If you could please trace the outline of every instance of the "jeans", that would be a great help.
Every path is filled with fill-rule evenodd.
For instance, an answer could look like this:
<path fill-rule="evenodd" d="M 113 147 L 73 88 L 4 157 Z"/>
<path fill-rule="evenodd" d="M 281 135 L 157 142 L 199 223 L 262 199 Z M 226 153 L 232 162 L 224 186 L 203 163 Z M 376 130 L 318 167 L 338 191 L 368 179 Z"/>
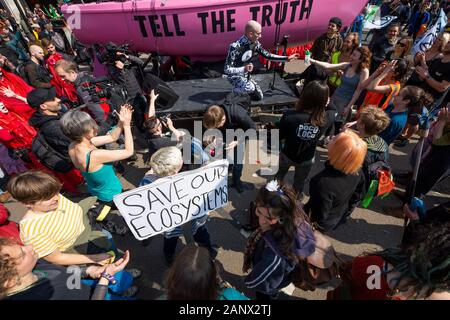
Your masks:
<path fill-rule="evenodd" d="M 274 177 L 278 180 L 283 180 L 290 167 L 293 166 L 295 167 L 294 179 L 293 186 L 297 193 L 300 195 L 303 190 L 305 182 L 314 163 L 314 158 L 310 160 L 300 163 L 295 162 L 288 158 L 284 153 L 280 152 L 279 163 L 279 168 L 277 173 Z"/>

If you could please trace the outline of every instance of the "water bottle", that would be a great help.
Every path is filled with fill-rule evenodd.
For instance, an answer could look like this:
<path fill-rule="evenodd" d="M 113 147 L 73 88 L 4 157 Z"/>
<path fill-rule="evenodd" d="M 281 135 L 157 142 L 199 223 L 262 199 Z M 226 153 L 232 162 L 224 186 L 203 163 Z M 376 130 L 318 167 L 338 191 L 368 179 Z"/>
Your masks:
<path fill-rule="evenodd" d="M 311 64 L 310 60 L 310 56 L 311 54 L 309 50 L 305 50 L 305 57 L 304 62 L 306 66 L 309 66 Z"/>

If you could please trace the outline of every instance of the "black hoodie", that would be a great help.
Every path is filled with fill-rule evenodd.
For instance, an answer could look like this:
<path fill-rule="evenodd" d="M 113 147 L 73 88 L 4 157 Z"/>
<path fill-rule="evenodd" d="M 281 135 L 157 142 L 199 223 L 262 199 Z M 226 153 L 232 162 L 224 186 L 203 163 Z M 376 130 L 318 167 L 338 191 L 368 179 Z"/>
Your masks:
<path fill-rule="evenodd" d="M 71 142 L 71 140 L 63 134 L 60 125 L 60 115 L 47 115 L 37 111 L 33 113 L 33 114 L 29 120 L 29 124 L 42 134 L 45 139 L 50 146 L 63 155 L 68 157 L 68 148 Z"/>

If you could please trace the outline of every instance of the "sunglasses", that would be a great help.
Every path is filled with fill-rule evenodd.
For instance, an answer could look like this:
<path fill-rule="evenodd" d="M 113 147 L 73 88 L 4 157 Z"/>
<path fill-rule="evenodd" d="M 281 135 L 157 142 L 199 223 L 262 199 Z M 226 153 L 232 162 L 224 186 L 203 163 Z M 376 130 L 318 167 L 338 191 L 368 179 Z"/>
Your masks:
<path fill-rule="evenodd" d="M 401 47 L 405 47 L 408 45 L 404 43 L 399 43 L 397 44 Z"/>

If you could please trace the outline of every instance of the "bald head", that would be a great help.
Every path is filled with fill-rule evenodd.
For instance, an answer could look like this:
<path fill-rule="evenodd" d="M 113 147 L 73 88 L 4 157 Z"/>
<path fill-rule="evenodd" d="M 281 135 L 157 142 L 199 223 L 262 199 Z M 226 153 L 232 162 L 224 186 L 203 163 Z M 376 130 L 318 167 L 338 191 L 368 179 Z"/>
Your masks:
<path fill-rule="evenodd" d="M 257 32 L 261 30 L 261 24 L 254 20 L 250 20 L 246 23 L 245 28 L 245 33 L 256 31 Z"/>
<path fill-rule="evenodd" d="M 43 60 L 44 56 L 44 52 L 42 48 L 39 46 L 35 45 L 31 45 L 29 49 L 30 54 L 33 59 L 33 57 L 39 60 Z"/>
<path fill-rule="evenodd" d="M 246 23 L 245 28 L 245 34 L 250 41 L 254 43 L 258 41 L 261 37 L 262 28 L 260 24 L 256 21 L 254 20 L 250 20 Z"/>

